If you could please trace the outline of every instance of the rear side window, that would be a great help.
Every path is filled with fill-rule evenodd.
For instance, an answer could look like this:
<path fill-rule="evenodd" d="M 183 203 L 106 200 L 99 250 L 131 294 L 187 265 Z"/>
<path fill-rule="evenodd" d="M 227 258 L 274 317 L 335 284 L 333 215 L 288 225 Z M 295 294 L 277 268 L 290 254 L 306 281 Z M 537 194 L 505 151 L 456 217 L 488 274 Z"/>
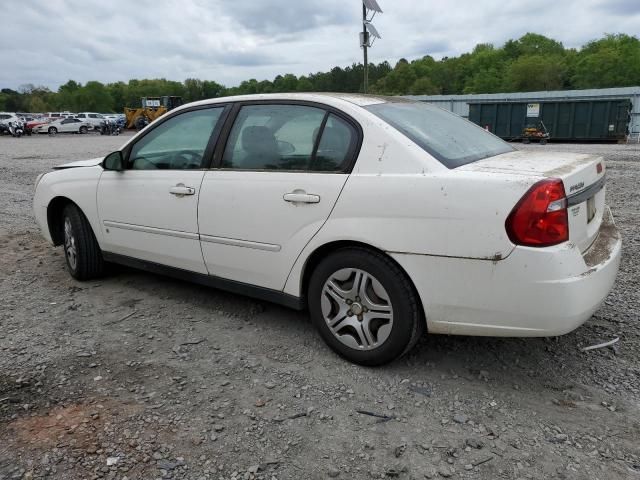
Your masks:
<path fill-rule="evenodd" d="M 336 171 L 343 170 L 352 156 L 356 141 L 356 132 L 353 126 L 347 122 L 333 114 L 330 114 L 324 127 L 314 160 L 311 167 L 312 171 Z"/>
<path fill-rule="evenodd" d="M 344 170 L 345 166 L 352 157 L 356 140 L 355 129 L 345 121 L 321 108 L 302 105 L 253 105 L 242 107 L 231 130 L 222 161 L 222 168 L 253 170 L 272 170 L 334 172 Z"/>
<path fill-rule="evenodd" d="M 468 121 L 454 114 L 424 102 L 392 102 L 380 103 L 363 107 L 376 115 L 402 133 L 448 168 L 454 168 L 486 158 L 513 151 L 515 149 L 499 138 Z"/>

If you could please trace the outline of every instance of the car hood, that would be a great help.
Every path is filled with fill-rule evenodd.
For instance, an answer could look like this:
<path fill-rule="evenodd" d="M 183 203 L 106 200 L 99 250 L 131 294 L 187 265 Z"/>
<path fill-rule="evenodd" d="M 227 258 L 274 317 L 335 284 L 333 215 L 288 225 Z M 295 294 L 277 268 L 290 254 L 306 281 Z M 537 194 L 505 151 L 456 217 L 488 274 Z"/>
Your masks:
<path fill-rule="evenodd" d="M 70 168 L 85 167 L 91 167 L 100 165 L 104 159 L 103 157 L 96 158 L 67 163 L 54 167 L 54 170 Z"/>

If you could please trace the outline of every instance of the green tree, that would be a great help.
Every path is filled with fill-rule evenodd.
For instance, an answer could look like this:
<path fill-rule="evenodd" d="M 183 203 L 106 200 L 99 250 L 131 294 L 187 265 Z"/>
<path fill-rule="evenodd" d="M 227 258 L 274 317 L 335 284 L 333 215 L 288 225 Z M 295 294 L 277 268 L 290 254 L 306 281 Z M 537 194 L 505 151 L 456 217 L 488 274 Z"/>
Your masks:
<path fill-rule="evenodd" d="M 562 88 L 565 82 L 566 69 L 561 56 L 526 55 L 519 58 L 510 64 L 506 73 L 506 91 L 515 91 L 556 90 Z"/>
<path fill-rule="evenodd" d="M 465 79 L 465 84 L 463 90 L 464 93 L 495 93 L 499 92 L 504 88 L 503 83 L 504 74 L 507 64 L 507 58 L 503 49 L 495 49 L 493 45 L 489 44 L 478 44 L 468 58 L 465 67 L 469 72 L 464 75 Z"/>
<path fill-rule="evenodd" d="M 78 106 L 82 106 L 86 111 L 105 112 L 111 111 L 113 103 L 113 100 L 109 92 L 102 83 L 95 81 L 90 81 L 79 89 L 76 95 Z"/>
<path fill-rule="evenodd" d="M 313 91 L 313 85 L 309 78 L 305 76 L 301 76 L 298 80 L 297 89 L 297 91 L 302 92 L 309 92 Z"/>
<path fill-rule="evenodd" d="M 503 48 L 507 56 L 514 59 L 524 55 L 563 55 L 564 49 L 562 43 L 539 34 L 531 33 L 527 33 L 517 40 L 511 40 L 506 43 Z"/>
<path fill-rule="evenodd" d="M 572 79 L 573 84 L 578 88 L 597 88 L 630 86 L 640 84 L 640 40 L 632 36 L 620 34 L 618 35 L 608 35 L 602 39 L 588 43 L 576 56 Z"/>
<path fill-rule="evenodd" d="M 373 89 L 374 92 L 390 95 L 406 94 L 417 79 L 417 77 L 407 60 L 403 58 L 399 60 L 395 67 L 391 72 L 374 84 Z"/>
<path fill-rule="evenodd" d="M 517 39 L 507 41 L 501 48 L 487 43 L 479 44 L 470 52 L 454 57 L 445 57 L 438 61 L 429 55 L 411 61 L 401 58 L 393 68 L 387 61 L 367 65 L 371 92 L 396 95 L 409 94 L 439 94 L 482 93 L 579 88 L 597 88 L 640 85 L 640 41 L 637 37 L 623 34 L 608 35 L 588 43 L 581 49 L 565 49 L 560 42 L 539 34 L 528 33 Z M 21 86 L 18 91 L 5 88 L 0 91 L 0 110 L 15 111 L 37 110 L 104 111 L 122 111 L 124 106 L 139 107 L 141 97 L 172 95 L 182 96 L 186 102 L 229 95 L 278 92 L 311 91 L 363 92 L 363 63 L 354 63 L 345 67 L 337 66 L 327 71 L 311 73 L 298 77 L 293 74 L 278 75 L 272 80 L 249 79 L 229 88 L 213 80 L 189 78 L 182 82 L 163 79 L 132 79 L 127 82 L 108 83 L 88 82 L 85 86 L 71 79 L 55 92 L 29 84 Z"/>
<path fill-rule="evenodd" d="M 433 83 L 429 77 L 424 76 L 420 78 L 416 79 L 410 87 L 408 93 L 414 95 L 420 95 L 427 94 L 425 95 L 437 94 L 439 90 L 437 86 L 433 84 Z"/>

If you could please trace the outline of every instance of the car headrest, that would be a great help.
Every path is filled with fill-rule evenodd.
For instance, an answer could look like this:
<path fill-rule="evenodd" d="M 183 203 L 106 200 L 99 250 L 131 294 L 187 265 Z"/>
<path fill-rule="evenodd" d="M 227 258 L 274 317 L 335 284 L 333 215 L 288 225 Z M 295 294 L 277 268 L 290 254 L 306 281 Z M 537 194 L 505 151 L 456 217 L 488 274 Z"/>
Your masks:
<path fill-rule="evenodd" d="M 248 154 L 273 153 L 277 152 L 277 142 L 272 132 L 266 126 L 247 126 L 242 131 L 242 147 Z"/>

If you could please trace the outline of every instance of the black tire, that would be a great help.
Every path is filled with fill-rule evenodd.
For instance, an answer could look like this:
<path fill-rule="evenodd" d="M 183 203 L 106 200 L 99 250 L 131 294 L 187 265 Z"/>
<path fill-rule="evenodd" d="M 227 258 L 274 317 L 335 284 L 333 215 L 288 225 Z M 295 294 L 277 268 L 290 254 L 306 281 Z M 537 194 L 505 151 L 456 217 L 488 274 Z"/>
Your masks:
<path fill-rule="evenodd" d="M 547 140 L 546 139 L 542 139 L 540 142 L 541 145 L 545 145 L 547 144 Z"/>
<path fill-rule="evenodd" d="M 79 130 L 80 135 L 81 134 L 85 134 L 88 133 L 88 128 L 85 126 L 81 126 Z"/>
<path fill-rule="evenodd" d="M 349 247 L 334 251 L 320 262 L 312 273 L 307 294 L 311 320 L 329 347 L 341 356 L 350 361 L 365 366 L 376 366 L 388 363 L 410 351 L 417 342 L 425 330 L 425 321 L 417 293 L 408 277 L 391 259 L 380 253 L 363 248 Z M 324 316 L 321 303 L 325 284 L 336 272 L 346 268 L 361 270 L 374 277 L 385 290 L 393 311 L 393 320 L 388 338 L 378 346 L 369 350 L 362 350 L 348 346 L 337 338 L 330 329 Z"/>
<path fill-rule="evenodd" d="M 63 247 L 65 255 L 65 259 L 69 273 L 77 280 L 88 280 L 100 277 L 104 270 L 104 263 L 101 251 L 88 221 L 79 208 L 73 204 L 69 204 L 64 208 L 62 218 Z M 70 227 L 71 240 L 68 236 L 67 228 Z M 73 245 L 74 255 L 71 254 L 71 245 Z M 74 257 L 75 261 L 71 258 Z"/>
<path fill-rule="evenodd" d="M 57 128 L 53 127 L 49 127 L 48 131 L 49 135 L 56 135 L 57 133 Z"/>

